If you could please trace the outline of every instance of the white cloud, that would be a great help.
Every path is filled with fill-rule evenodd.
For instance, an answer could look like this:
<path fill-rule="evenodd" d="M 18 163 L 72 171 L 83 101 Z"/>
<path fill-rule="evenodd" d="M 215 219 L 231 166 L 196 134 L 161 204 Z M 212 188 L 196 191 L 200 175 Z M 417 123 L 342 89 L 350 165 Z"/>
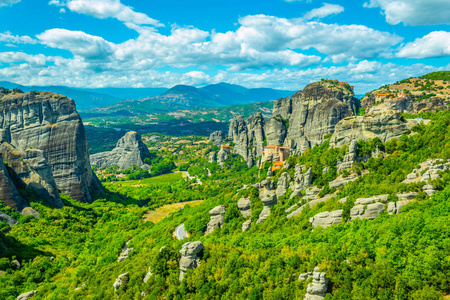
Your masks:
<path fill-rule="evenodd" d="M 66 13 L 66 10 L 63 8 L 62 7 L 59 11 L 59 13 Z"/>
<path fill-rule="evenodd" d="M 49 5 L 64 6 L 74 12 L 91 16 L 96 18 L 103 19 L 110 17 L 115 18 L 123 22 L 128 22 L 136 24 L 142 24 L 158 26 L 163 26 L 158 20 L 153 19 L 142 13 L 133 11 L 133 8 L 122 4 L 119 0 L 50 0 Z"/>
<path fill-rule="evenodd" d="M 36 44 L 37 42 L 36 40 L 28 36 L 23 36 L 13 35 L 9 32 L 3 32 L 5 33 L 0 33 L 0 41 L 3 42 L 19 44 Z"/>
<path fill-rule="evenodd" d="M 370 8 L 379 7 L 383 12 L 388 23 L 394 25 L 398 24 L 402 22 L 406 25 L 418 26 L 421 25 L 427 25 L 450 24 L 450 1 L 446 0 L 371 0 L 363 5 Z"/>
<path fill-rule="evenodd" d="M 324 3 L 322 7 L 314 9 L 313 9 L 305 14 L 304 19 L 306 20 L 317 19 L 321 19 L 327 16 L 331 15 L 335 15 L 340 13 L 344 11 L 344 7 L 334 4 Z"/>
<path fill-rule="evenodd" d="M 0 0 L 0 7 L 5 6 L 9 6 L 20 2 L 22 0 Z"/>
<path fill-rule="evenodd" d="M 410 58 L 426 58 L 435 57 L 450 56 L 450 32 L 442 31 L 434 31 L 423 37 L 417 39 L 413 42 L 408 43 L 400 49 L 396 55 L 397 57 Z"/>
<path fill-rule="evenodd" d="M 75 55 L 88 59 L 105 59 L 114 52 L 115 45 L 97 36 L 90 35 L 80 31 L 71 31 L 64 29 L 50 29 L 36 36 L 42 43 L 53 48 L 65 49 L 70 51 Z"/>

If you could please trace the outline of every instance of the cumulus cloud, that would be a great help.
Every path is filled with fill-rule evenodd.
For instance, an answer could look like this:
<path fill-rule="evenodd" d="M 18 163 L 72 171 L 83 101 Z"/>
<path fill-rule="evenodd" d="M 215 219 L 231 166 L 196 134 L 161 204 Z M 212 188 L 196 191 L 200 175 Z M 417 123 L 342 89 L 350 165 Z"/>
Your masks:
<path fill-rule="evenodd" d="M 0 0 L 0 7 L 4 6 L 8 6 L 12 5 L 21 1 L 22 0 Z"/>
<path fill-rule="evenodd" d="M 18 44 L 36 44 L 37 42 L 38 41 L 28 36 L 23 36 L 13 35 L 9 32 L 3 32 L 5 33 L 0 33 L 0 41 L 3 42 Z"/>
<path fill-rule="evenodd" d="M 418 26 L 421 25 L 427 25 L 450 24 L 450 1 L 446 0 L 371 0 L 363 5 L 370 8 L 380 7 L 388 23 L 394 25 L 398 24 L 402 22 L 406 25 Z"/>
<path fill-rule="evenodd" d="M 53 48 L 65 49 L 70 51 L 75 55 L 88 59 L 104 59 L 114 52 L 115 45 L 107 41 L 100 37 L 87 34 L 81 31 L 72 31 L 64 29 L 50 29 L 36 36 L 42 43 Z"/>
<path fill-rule="evenodd" d="M 322 7 L 314 9 L 305 14 L 304 19 L 306 20 L 317 19 L 321 19 L 330 15 L 335 15 L 340 13 L 344 11 L 344 7 L 340 6 L 340 5 L 324 3 Z"/>
<path fill-rule="evenodd" d="M 74 12 L 91 16 L 101 19 L 110 18 L 108 17 L 115 18 L 123 22 L 128 22 L 136 24 L 141 24 L 159 26 L 164 26 L 158 21 L 140 12 L 135 12 L 132 7 L 124 5 L 118 0 L 51 0 L 48 4 L 59 6 L 64 6 Z"/>
<path fill-rule="evenodd" d="M 435 57 L 450 56 L 450 32 L 442 31 L 435 31 L 428 34 L 421 38 L 417 39 L 413 42 L 408 43 L 401 48 L 396 55 L 397 57 L 410 58 L 426 58 Z"/>

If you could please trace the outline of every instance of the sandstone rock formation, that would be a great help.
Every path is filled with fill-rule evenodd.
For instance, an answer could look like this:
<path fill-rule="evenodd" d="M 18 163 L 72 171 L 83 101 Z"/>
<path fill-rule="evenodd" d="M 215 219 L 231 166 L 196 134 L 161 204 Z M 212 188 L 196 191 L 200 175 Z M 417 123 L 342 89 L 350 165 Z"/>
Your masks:
<path fill-rule="evenodd" d="M 302 191 L 303 190 L 308 188 L 311 187 L 312 181 L 312 171 L 310 167 L 304 175 L 303 172 L 304 167 L 300 165 L 297 164 L 295 168 L 293 189 L 293 193 L 291 194 L 290 198 L 292 198 L 296 196 L 300 196 Z"/>
<path fill-rule="evenodd" d="M 313 278 L 312 282 L 308 285 L 306 293 L 304 300 L 320 300 L 325 298 L 326 293 L 328 289 L 328 281 L 325 272 L 319 272 L 319 268 L 315 266 L 314 272 L 304 273 L 299 275 L 299 281 L 304 281 L 311 277 Z"/>
<path fill-rule="evenodd" d="M 276 196 L 279 197 L 285 194 L 287 190 L 288 186 L 288 184 L 291 179 L 288 172 L 283 172 L 280 176 L 277 183 Z"/>
<path fill-rule="evenodd" d="M 224 220 L 224 217 L 226 209 L 224 205 L 220 205 L 216 207 L 209 211 L 210 217 L 211 215 L 210 220 L 207 225 L 207 229 L 206 230 L 205 235 L 207 235 L 211 233 L 217 228 L 221 228 L 223 224 Z"/>
<path fill-rule="evenodd" d="M 214 152 L 210 152 L 208 158 L 208 162 L 210 163 L 214 163 L 217 159 L 217 154 Z"/>
<path fill-rule="evenodd" d="M 385 204 L 377 202 L 379 203 L 373 203 L 365 205 L 356 205 L 351 208 L 350 213 L 351 220 L 357 219 L 358 218 L 363 219 L 367 219 L 371 220 L 376 218 L 385 208 Z"/>
<path fill-rule="evenodd" d="M 232 119 L 230 123 L 228 135 L 235 145 L 233 153 L 241 155 L 250 167 L 254 164 L 256 157 L 261 156 L 264 148 L 264 125 L 265 121 L 260 111 L 251 116 L 246 121 L 242 116 L 238 116 Z"/>
<path fill-rule="evenodd" d="M 285 123 L 280 117 L 272 117 L 266 122 L 264 126 L 264 130 L 267 140 L 267 145 L 283 145 L 287 132 L 286 128 Z"/>
<path fill-rule="evenodd" d="M 388 204 L 388 208 L 387 210 L 389 215 L 395 214 L 399 214 L 402 207 L 412 201 L 413 200 L 400 200 L 396 202 L 389 202 Z"/>
<path fill-rule="evenodd" d="M 330 145 L 336 147 L 341 147 L 355 139 L 358 140 L 368 140 L 377 137 L 383 142 L 395 137 L 399 137 L 407 131 L 407 122 L 402 120 L 401 117 L 400 112 L 388 110 L 375 110 L 363 116 L 353 117 L 348 117 L 343 119 L 336 125 L 334 133 L 330 141 Z"/>
<path fill-rule="evenodd" d="M 24 208 L 28 206 L 28 203 L 22 197 L 17 190 L 11 179 L 3 161 L 2 155 L 0 158 L 0 201 L 11 207 L 17 211 L 21 212 Z"/>
<path fill-rule="evenodd" d="M 118 277 L 115 281 L 113 285 L 115 291 L 116 291 L 123 285 L 127 284 L 130 278 L 130 276 L 128 272 L 123 274 L 122 274 L 118 276 Z"/>
<path fill-rule="evenodd" d="M 221 131 L 215 131 L 210 134 L 209 142 L 213 144 L 213 145 L 220 146 L 224 140 L 225 138 L 225 136 L 223 132 Z"/>
<path fill-rule="evenodd" d="M 251 208 L 250 210 L 251 203 L 250 198 L 241 198 L 237 203 L 239 211 L 240 211 L 244 218 L 247 218 L 251 216 Z"/>
<path fill-rule="evenodd" d="M 25 293 L 20 294 L 16 299 L 17 300 L 25 300 L 29 299 L 35 295 L 38 291 L 37 290 L 33 290 Z"/>
<path fill-rule="evenodd" d="M 144 159 L 150 155 L 149 151 L 146 145 L 142 142 L 141 137 L 138 133 L 134 131 L 130 131 L 125 134 L 117 143 L 115 148 L 111 151 L 104 152 L 91 155 L 91 161 L 92 165 L 96 165 L 98 167 L 110 167 L 115 165 L 119 166 L 119 170 L 124 170 L 133 166 L 144 167 Z"/>
<path fill-rule="evenodd" d="M 344 178 L 342 175 L 339 176 L 334 180 L 330 182 L 329 183 L 329 187 L 332 188 L 336 188 L 342 185 L 345 185 L 349 183 L 350 182 L 355 181 L 360 177 L 356 174 L 351 174 Z"/>
<path fill-rule="evenodd" d="M 57 187 L 60 191 L 79 201 L 92 202 L 92 198 L 88 189 L 101 190 L 101 185 L 91 169 L 86 134 L 81 119 L 76 110 L 74 101 L 58 94 L 43 92 L 38 93 L 20 93 L 4 95 L 0 103 L 0 142 L 12 145 L 19 151 L 24 152 L 29 149 L 37 149 L 42 151 L 43 157 L 49 164 Z"/>
<path fill-rule="evenodd" d="M 197 255 L 202 251 L 204 247 L 202 243 L 203 242 L 197 241 L 195 242 L 190 242 L 183 244 L 181 250 L 179 251 L 182 255 L 179 264 L 180 271 L 179 280 L 182 281 L 188 269 L 193 269 L 197 267 L 200 263 L 200 259 Z"/>
<path fill-rule="evenodd" d="M 28 188 L 35 190 L 37 194 L 46 200 L 55 207 L 60 208 L 64 206 L 59 194 L 55 180 L 53 176 L 52 169 L 50 165 L 44 156 L 44 151 L 37 149 L 28 149 L 22 152 L 16 149 L 11 145 L 5 142 L 0 145 L 0 152 L 5 160 L 14 172 L 16 177 Z"/>
<path fill-rule="evenodd" d="M 119 255 L 118 260 L 117 262 L 121 262 L 127 258 L 132 251 L 134 251 L 134 248 L 129 248 L 128 245 L 130 241 L 127 241 L 121 251 Z"/>
<path fill-rule="evenodd" d="M 324 228 L 325 228 L 332 225 L 333 224 L 337 224 L 341 223 L 343 210 L 336 210 L 329 212 L 327 211 L 317 214 L 309 220 L 312 225 L 313 229 L 314 228 L 318 226 L 322 226 Z"/>
<path fill-rule="evenodd" d="M 450 169 L 450 162 L 445 161 L 437 159 L 433 160 L 434 159 L 428 159 L 428 160 L 419 164 L 420 167 L 418 169 L 414 169 L 410 174 L 408 174 L 406 179 L 402 183 L 424 182 L 428 182 L 430 180 L 441 178 L 440 171 L 444 171 Z"/>
<path fill-rule="evenodd" d="M 266 184 L 260 192 L 259 196 L 263 204 L 263 210 L 262 210 L 256 223 L 263 223 L 267 218 L 270 214 L 270 208 L 277 203 L 277 198 L 276 193 L 273 189 L 273 181 L 271 181 L 272 185 L 268 184 Z"/>
<path fill-rule="evenodd" d="M 356 162 L 357 158 L 357 140 L 353 139 L 350 144 L 349 146 L 348 153 L 344 156 L 343 161 L 338 163 L 337 166 L 337 171 L 338 173 L 343 170 L 349 170 L 351 169 L 354 162 Z"/>
<path fill-rule="evenodd" d="M 34 217 L 35 219 L 39 219 L 40 218 L 39 213 L 32 208 L 31 207 L 27 207 L 22 210 L 22 215 L 27 216 L 25 215 L 30 215 Z"/>

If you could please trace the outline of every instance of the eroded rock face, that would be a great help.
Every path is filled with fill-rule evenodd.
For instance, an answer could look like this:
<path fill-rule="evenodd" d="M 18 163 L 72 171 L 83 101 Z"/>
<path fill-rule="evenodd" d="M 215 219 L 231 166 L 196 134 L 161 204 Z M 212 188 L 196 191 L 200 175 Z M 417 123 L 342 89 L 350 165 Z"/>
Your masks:
<path fill-rule="evenodd" d="M 220 146 L 224 140 L 225 138 L 225 136 L 223 132 L 221 131 L 215 131 L 210 134 L 209 142 L 213 144 L 213 145 Z"/>
<path fill-rule="evenodd" d="M 402 207 L 412 201 L 413 200 L 400 200 L 396 202 L 389 202 L 388 204 L 388 208 L 387 210 L 389 215 L 395 214 L 399 214 Z"/>
<path fill-rule="evenodd" d="M 50 165 L 44 156 L 44 151 L 37 149 L 28 149 L 22 152 L 18 150 L 11 145 L 5 142 L 0 145 L 0 152 L 8 163 L 16 175 L 26 187 L 35 190 L 38 194 L 40 196 L 46 200 L 55 207 L 60 208 L 64 206 L 59 194 L 55 180 L 53 176 L 52 169 Z"/>
<path fill-rule="evenodd" d="M 267 141 L 267 145 L 283 145 L 286 135 L 287 132 L 286 127 L 283 121 L 280 117 L 272 117 L 272 118 L 268 120 L 264 126 L 264 131 L 266 135 Z"/>
<path fill-rule="evenodd" d="M 253 220 L 249 219 L 247 221 L 242 224 L 242 231 L 248 231 L 250 228 L 252 221 Z"/>
<path fill-rule="evenodd" d="M 362 219 L 367 219 L 371 220 L 376 218 L 385 208 L 385 204 L 377 202 L 379 203 L 374 203 L 366 205 L 355 205 L 350 211 L 350 216 L 352 220 L 359 218 Z"/>
<path fill-rule="evenodd" d="M 235 145 L 233 152 L 243 157 L 249 167 L 253 166 L 256 157 L 261 156 L 264 148 L 264 127 L 265 121 L 260 111 L 251 116 L 246 120 L 241 116 L 236 117 L 231 120 L 228 134 L 230 139 L 232 139 Z"/>
<path fill-rule="evenodd" d="M 276 192 L 273 190 L 269 190 L 265 188 L 260 192 L 260 198 L 263 204 L 263 210 L 262 210 L 256 223 L 263 223 L 267 218 L 270 214 L 270 208 L 277 203 L 277 199 Z"/>
<path fill-rule="evenodd" d="M 208 157 L 208 161 L 209 163 L 213 163 L 217 160 L 217 156 L 215 152 L 210 152 Z"/>
<path fill-rule="evenodd" d="M 43 152 L 43 156 L 50 166 L 54 179 L 59 190 L 77 200 L 84 202 L 92 202 L 92 198 L 88 189 L 101 190 L 101 184 L 92 172 L 90 164 L 86 134 L 81 119 L 76 110 L 74 100 L 54 93 L 40 92 L 38 96 L 33 93 L 3 95 L 0 104 L 0 142 L 6 142 L 12 145 L 19 151 L 24 152 L 29 149 L 38 149 Z"/>
<path fill-rule="evenodd" d="M 117 291 L 122 285 L 127 284 L 130 278 L 130 276 L 128 272 L 123 274 L 122 274 L 118 276 L 118 277 L 115 281 L 113 285 L 115 291 Z"/>
<path fill-rule="evenodd" d="M 343 170 L 349 170 L 351 169 L 354 162 L 356 162 L 357 158 L 357 140 L 353 139 L 350 144 L 349 146 L 348 153 L 344 156 L 343 161 L 337 164 L 337 171 L 338 173 Z"/>
<path fill-rule="evenodd" d="M 311 218 L 310 219 L 310 224 L 311 222 L 313 228 L 318 227 L 316 226 L 321 226 L 325 228 L 332 225 L 333 224 L 337 224 L 341 223 L 343 210 L 335 210 L 337 211 L 332 211 L 330 212 L 326 211 L 318 214 Z"/>
<path fill-rule="evenodd" d="M 11 179 L 3 161 L 3 157 L 0 156 L 0 200 L 10 207 L 20 212 L 29 205 L 26 200 L 22 198 L 22 197 L 17 190 Z"/>
<path fill-rule="evenodd" d="M 311 274 L 311 272 L 300 274 L 299 281 L 304 281 L 311 277 L 313 278 L 312 282 L 308 285 L 306 294 L 303 300 L 319 300 L 324 299 L 328 289 L 328 281 L 325 272 L 319 272 L 319 268 L 317 266 Z"/>
<path fill-rule="evenodd" d="M 210 220 L 207 225 L 207 229 L 206 230 L 205 235 L 207 235 L 214 231 L 214 229 L 223 227 L 222 226 L 224 221 L 224 217 L 226 209 L 224 205 L 220 205 L 216 207 L 209 211 L 210 217 L 211 215 Z"/>
<path fill-rule="evenodd" d="M 144 283 L 147 283 L 150 278 L 153 274 L 151 271 L 151 267 L 149 266 L 146 274 L 143 280 Z"/>
<path fill-rule="evenodd" d="M 150 155 L 149 151 L 146 145 L 142 142 L 141 137 L 138 133 L 134 131 L 130 131 L 125 134 L 117 143 L 115 148 L 111 151 L 104 152 L 91 155 L 91 164 L 100 167 L 110 167 L 115 165 L 119 166 L 119 170 L 124 170 L 133 166 L 144 167 L 144 159 Z"/>
<path fill-rule="evenodd" d="M 182 281 L 188 269 L 193 269 L 197 267 L 200 263 L 200 259 L 197 255 L 202 251 L 204 247 L 202 243 L 203 242 L 197 241 L 195 242 L 190 242 L 183 244 L 181 250 L 179 251 L 182 255 L 182 256 L 179 263 L 180 273 L 179 280 Z"/>
<path fill-rule="evenodd" d="M 348 117 L 343 119 L 336 125 L 334 133 L 330 141 L 330 145 L 337 147 L 341 147 L 355 139 L 358 140 L 368 140 L 377 137 L 383 142 L 385 142 L 392 138 L 401 136 L 403 134 L 407 131 L 407 122 L 402 120 L 400 112 L 389 110 L 380 110 L 382 111 L 375 110 L 363 116 L 353 117 Z"/>
<path fill-rule="evenodd" d="M 288 172 L 285 172 L 281 174 L 277 183 L 276 196 L 279 197 L 285 194 L 287 190 L 288 186 L 288 184 L 291 179 Z"/>
<path fill-rule="evenodd" d="M 320 143 L 325 135 L 334 133 L 336 124 L 344 118 L 350 116 L 354 113 L 356 105 L 356 100 L 352 90 L 348 90 L 336 88 L 330 88 L 330 84 L 323 82 L 318 82 L 307 85 L 303 91 L 299 91 L 291 97 L 291 105 L 289 119 L 289 127 L 287 131 L 287 136 L 293 148 L 298 149 L 307 142 L 312 146 Z M 289 112 L 289 109 L 284 110 Z"/>
<path fill-rule="evenodd" d="M 237 204 L 240 211 L 244 218 L 247 218 L 251 216 L 251 203 L 250 198 L 241 198 L 238 202 Z"/>
<path fill-rule="evenodd" d="M 294 179 L 293 189 L 293 193 L 291 194 L 290 198 L 292 198 L 296 196 L 300 196 L 302 191 L 303 190 L 308 188 L 311 187 L 312 181 L 312 172 L 311 168 L 308 169 L 306 173 L 303 174 L 303 171 L 304 167 L 300 165 L 297 164 L 295 168 Z"/>

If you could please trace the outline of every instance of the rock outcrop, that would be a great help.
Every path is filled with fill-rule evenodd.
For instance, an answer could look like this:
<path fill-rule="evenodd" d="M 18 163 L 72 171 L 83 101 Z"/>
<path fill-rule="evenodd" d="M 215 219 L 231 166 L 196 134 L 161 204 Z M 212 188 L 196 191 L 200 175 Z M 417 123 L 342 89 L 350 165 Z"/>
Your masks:
<path fill-rule="evenodd" d="M 288 172 L 283 172 L 280 176 L 277 183 L 276 196 L 278 197 L 283 196 L 286 192 L 289 186 L 289 182 L 291 179 Z"/>
<path fill-rule="evenodd" d="M 407 204 L 411 202 L 413 200 L 400 200 L 396 202 L 389 202 L 388 204 L 388 208 L 387 210 L 389 215 L 395 214 L 399 214 L 402 207 Z"/>
<path fill-rule="evenodd" d="M 256 223 L 263 223 L 267 218 L 270 214 L 270 208 L 277 203 L 277 198 L 276 193 L 273 189 L 273 181 L 271 181 L 266 183 L 260 192 L 259 196 L 263 204 L 263 210 L 262 210 Z"/>
<path fill-rule="evenodd" d="M 300 165 L 297 164 L 295 168 L 294 178 L 294 182 L 292 187 L 293 191 L 293 192 L 290 197 L 291 198 L 295 197 L 296 196 L 300 196 L 302 191 L 303 190 L 308 188 L 311 187 L 312 181 L 312 171 L 310 167 L 303 175 L 303 172 L 304 166 Z"/>
<path fill-rule="evenodd" d="M 377 137 L 383 142 L 387 141 L 392 138 L 398 138 L 407 131 L 407 121 L 402 120 L 400 112 L 388 110 L 376 110 L 361 116 L 344 118 L 336 125 L 334 133 L 330 141 L 330 145 L 337 147 L 341 147 L 355 139 L 358 140 L 368 140 Z"/>
<path fill-rule="evenodd" d="M 228 136 L 233 141 L 234 145 L 233 153 L 241 155 L 247 163 L 249 167 L 253 166 L 256 158 L 257 157 L 261 156 L 264 148 L 264 127 L 265 121 L 260 111 L 251 116 L 246 121 L 242 116 L 238 116 L 232 119 L 230 123 Z"/>
<path fill-rule="evenodd" d="M 303 300 L 319 300 L 324 299 L 328 289 L 328 281 L 325 272 L 319 272 L 319 268 L 315 267 L 313 272 L 303 273 L 299 275 L 299 281 L 305 281 L 312 277 L 312 281 L 307 287 L 307 292 Z"/>
<path fill-rule="evenodd" d="M 27 188 L 35 190 L 37 194 L 46 200 L 55 207 L 60 208 L 64 206 L 59 194 L 59 192 L 53 175 L 51 166 L 45 158 L 43 150 L 35 149 L 28 149 L 22 152 L 18 150 L 8 143 L 5 142 L 0 145 L 0 152 L 17 177 Z"/>
<path fill-rule="evenodd" d="M 241 198 L 237 203 L 239 211 L 240 211 L 244 218 L 247 218 L 251 216 L 251 211 L 250 206 L 251 208 L 251 203 L 250 198 Z"/>
<path fill-rule="evenodd" d="M 266 137 L 267 141 L 267 145 L 283 145 L 287 132 L 286 126 L 284 120 L 279 117 L 272 117 L 266 122 L 264 126 L 264 130 Z"/>
<path fill-rule="evenodd" d="M 211 133 L 209 138 L 209 142 L 213 144 L 213 145 L 220 146 L 224 140 L 225 138 L 225 136 L 223 132 L 221 131 L 215 131 Z"/>
<path fill-rule="evenodd" d="M 117 277 L 113 285 L 113 287 L 115 291 L 119 290 L 120 287 L 128 283 L 130 276 L 128 272 L 123 274 L 122 274 Z"/>
<path fill-rule="evenodd" d="M 335 210 L 337 211 L 332 211 L 330 212 L 326 211 L 318 214 L 313 217 L 309 220 L 312 225 L 313 228 L 320 226 L 324 228 L 331 226 L 333 224 L 337 224 L 341 223 L 343 210 Z"/>
<path fill-rule="evenodd" d="M 121 251 L 118 258 L 118 262 L 121 262 L 127 258 L 132 251 L 134 251 L 134 248 L 129 248 L 128 245 L 130 241 L 127 241 Z"/>
<path fill-rule="evenodd" d="M 182 245 L 180 252 L 182 256 L 179 263 L 180 274 L 179 277 L 179 281 L 182 281 L 188 269 L 193 269 L 200 265 L 200 259 L 198 255 L 204 247 L 201 241 L 197 241 L 195 242 L 189 242 Z"/>
<path fill-rule="evenodd" d="M 434 159 L 428 159 L 428 160 L 419 164 L 420 167 L 418 169 L 414 169 L 410 174 L 408 174 L 406 179 L 402 183 L 424 182 L 428 182 L 430 180 L 441 178 L 439 172 L 447 170 L 450 168 L 450 162 L 438 159 L 432 160 Z"/>
<path fill-rule="evenodd" d="M 273 118 L 279 116 L 283 119 L 289 119 L 289 126 L 284 144 L 294 149 L 304 150 L 305 144 L 308 146 L 313 146 L 320 143 L 325 135 L 334 133 L 336 124 L 344 118 L 352 115 L 356 110 L 357 101 L 354 97 L 353 89 L 349 86 L 342 86 L 330 81 L 322 81 L 307 85 L 303 91 L 299 91 L 291 97 L 290 102 L 286 99 L 277 100 L 274 104 Z"/>
<path fill-rule="evenodd" d="M 4 95 L 1 99 L 0 106 L 0 142 L 10 144 L 17 150 L 24 153 L 30 149 L 37 149 L 42 151 L 42 156 L 28 157 L 33 159 L 37 157 L 44 158 L 51 167 L 51 172 L 57 187 L 60 191 L 79 201 L 86 202 L 93 202 L 89 189 L 101 190 L 101 185 L 91 169 L 88 151 L 88 145 L 85 130 L 80 117 L 76 110 L 74 100 L 54 93 L 40 92 L 39 94 L 33 93 L 20 93 Z M 39 155 L 35 151 L 32 155 Z"/>
<path fill-rule="evenodd" d="M 207 235 L 211 233 L 217 228 L 221 228 L 223 224 L 224 220 L 224 217 L 226 209 L 224 205 L 219 205 L 209 211 L 210 216 L 210 220 L 207 225 L 207 229 L 206 230 L 205 235 Z"/>
<path fill-rule="evenodd" d="M 338 173 L 343 170 L 350 170 L 352 167 L 354 162 L 356 162 L 357 158 L 357 140 L 353 139 L 350 144 L 349 146 L 348 153 L 344 156 L 343 161 L 338 163 L 337 166 L 337 171 Z"/>
<path fill-rule="evenodd" d="M 0 212 L 0 222 L 4 221 L 11 227 L 18 224 L 18 221 L 6 214 L 1 211 Z"/>
<path fill-rule="evenodd" d="M 248 231 L 250 228 L 252 221 L 253 220 L 249 219 L 247 221 L 242 224 L 242 231 Z"/>
<path fill-rule="evenodd" d="M 150 278 L 153 274 L 151 271 L 151 267 L 149 266 L 146 274 L 143 280 L 144 283 L 147 283 Z"/>
<path fill-rule="evenodd" d="M 125 134 L 117 143 L 115 148 L 111 151 L 104 152 L 91 155 L 91 161 L 92 165 L 96 165 L 98 167 L 109 167 L 117 165 L 121 171 L 134 166 L 149 168 L 145 166 L 144 159 L 150 155 L 149 151 L 146 145 L 142 142 L 141 137 L 138 133 L 134 131 L 130 131 Z"/>
<path fill-rule="evenodd" d="M 17 211 L 21 212 L 24 208 L 28 206 L 27 201 L 20 195 L 12 181 L 7 170 L 3 160 L 2 156 L 0 156 L 0 201 L 11 207 Z"/>
<path fill-rule="evenodd" d="M 210 163 L 214 163 L 217 159 L 217 154 L 214 152 L 210 152 L 208 158 L 208 162 Z"/>
<path fill-rule="evenodd" d="M 37 290 L 33 290 L 28 292 L 27 292 L 19 295 L 16 299 L 17 300 L 27 300 L 34 296 L 38 291 Z"/>

